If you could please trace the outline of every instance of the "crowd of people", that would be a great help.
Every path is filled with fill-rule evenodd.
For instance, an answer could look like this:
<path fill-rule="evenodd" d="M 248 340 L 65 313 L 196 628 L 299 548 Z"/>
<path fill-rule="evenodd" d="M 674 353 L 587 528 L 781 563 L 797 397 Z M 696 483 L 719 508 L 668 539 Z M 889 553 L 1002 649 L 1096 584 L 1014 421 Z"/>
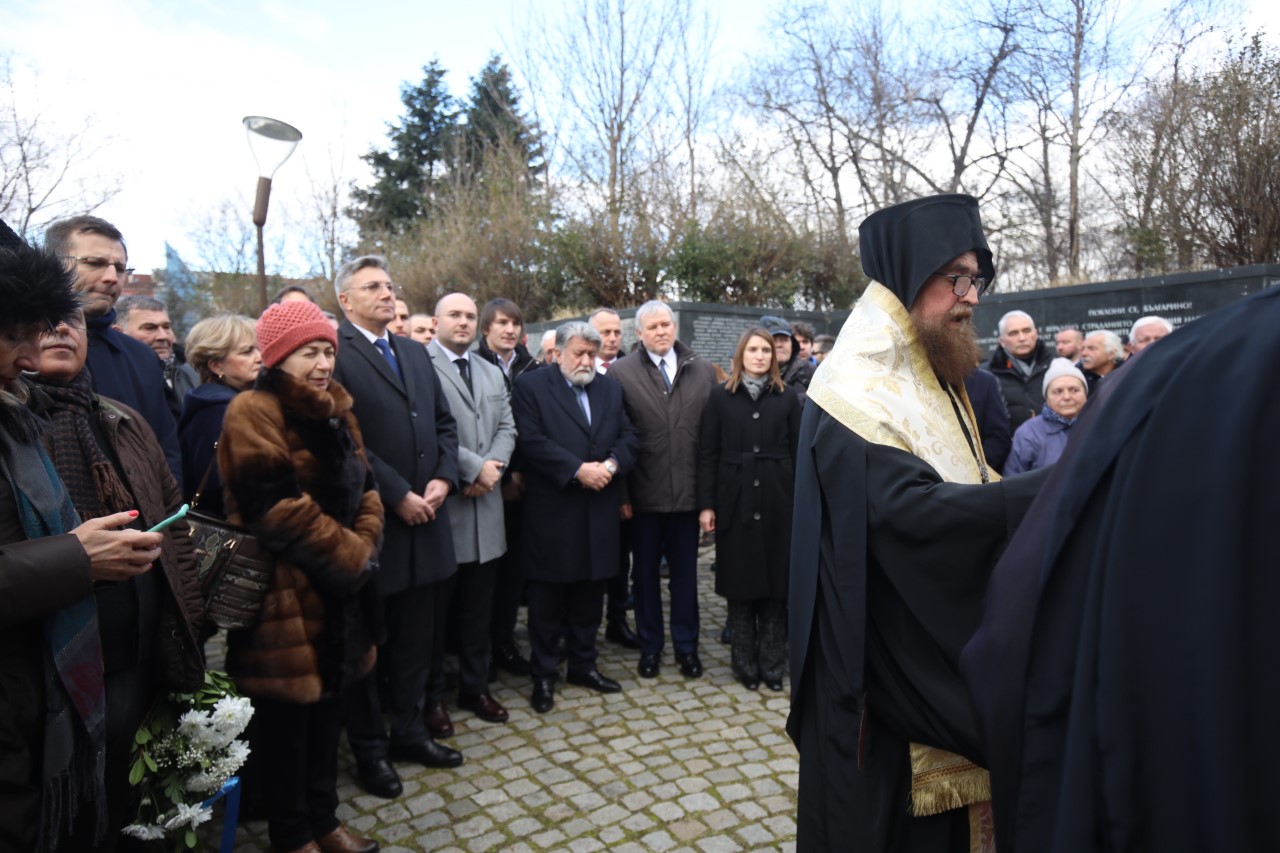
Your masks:
<path fill-rule="evenodd" d="M 629 352 L 618 312 L 606 306 L 547 332 L 534 358 L 517 304 L 450 292 L 427 311 L 402 299 L 385 258 L 366 254 L 344 263 L 333 283 L 342 318 L 321 310 L 305 287 L 286 287 L 258 319 L 226 314 L 199 320 L 180 345 L 163 300 L 119 294 L 130 272 L 124 235 L 104 219 L 83 215 L 54 224 L 38 250 L 8 234 L 0 256 L 0 295 L 7 308 L 0 335 L 0 592 L 6 755 L 0 766 L 0 846 L 16 849 L 129 849 L 120 832 L 138 806 L 126 781 L 134 734 L 155 696 L 200 681 L 207 629 L 188 530 L 181 520 L 161 533 L 143 532 L 186 502 L 252 531 L 273 557 L 272 580 L 256 624 L 227 634 L 227 669 L 256 708 L 244 778 L 249 811 L 263 815 L 278 850 L 375 851 L 378 843 L 350 832 L 337 818 L 338 739 L 345 729 L 361 788 L 384 799 L 403 794 L 397 763 L 456 768 L 466 757 L 450 746 L 455 708 L 498 726 L 510 716 L 489 690 L 500 669 L 527 679 L 530 708 L 546 714 L 564 684 L 608 694 L 624 688 L 598 665 L 598 637 L 634 651 L 639 678 L 655 678 L 669 661 L 689 680 L 703 676 L 696 570 L 699 541 L 714 536 L 716 592 L 727 600 L 732 673 L 746 688 L 781 692 L 789 669 L 794 700 L 789 729 L 801 751 L 800 848 L 933 849 L 992 840 L 991 782 L 977 761 L 986 754 L 959 669 L 961 649 L 978 625 L 987 578 L 1092 400 L 1124 376 L 1126 361 L 1174 330 L 1162 317 L 1138 319 L 1124 342 L 1112 331 L 1059 330 L 1051 350 L 1024 311 L 1002 316 L 994 355 L 982 360 L 972 336 L 971 308 L 995 274 L 975 204 L 968 196 L 937 196 L 874 213 L 861 227 L 864 269 L 873 281 L 837 338 L 771 315 L 744 329 L 726 370 L 678 341 L 674 312 L 661 300 L 638 307 Z M 515 640 L 524 605 L 529 653 Z"/>

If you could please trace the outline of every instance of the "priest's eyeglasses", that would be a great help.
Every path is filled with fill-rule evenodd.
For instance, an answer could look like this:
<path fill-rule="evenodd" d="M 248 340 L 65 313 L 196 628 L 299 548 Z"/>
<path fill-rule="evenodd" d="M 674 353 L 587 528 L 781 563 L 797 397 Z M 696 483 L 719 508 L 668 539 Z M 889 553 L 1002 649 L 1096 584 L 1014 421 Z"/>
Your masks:
<path fill-rule="evenodd" d="M 939 273 L 935 275 L 951 280 L 953 286 L 952 290 L 955 295 L 962 298 L 968 293 L 971 287 L 977 287 L 977 297 L 981 297 L 991 283 L 986 278 L 960 274 L 943 274 Z"/>

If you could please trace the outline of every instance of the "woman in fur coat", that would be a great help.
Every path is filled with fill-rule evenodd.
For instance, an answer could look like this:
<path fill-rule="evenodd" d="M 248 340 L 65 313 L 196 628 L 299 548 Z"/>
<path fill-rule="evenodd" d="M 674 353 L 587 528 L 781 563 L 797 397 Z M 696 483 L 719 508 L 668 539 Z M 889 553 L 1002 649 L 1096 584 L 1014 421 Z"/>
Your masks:
<path fill-rule="evenodd" d="M 331 379 L 337 336 L 318 308 L 310 302 L 292 301 L 270 306 L 258 321 L 257 332 L 264 370 L 252 390 L 237 395 L 227 409 L 217 456 L 229 518 L 248 527 L 277 558 L 272 582 L 255 627 L 229 633 L 227 667 L 242 692 L 253 698 L 256 711 L 251 761 L 259 775 L 271 842 L 277 850 L 322 851 L 377 851 L 377 842 L 350 834 L 335 816 L 340 697 L 345 689 L 370 671 L 376 658 L 373 633 L 364 616 L 383 527 L 383 509 L 368 466 L 349 393 Z"/>

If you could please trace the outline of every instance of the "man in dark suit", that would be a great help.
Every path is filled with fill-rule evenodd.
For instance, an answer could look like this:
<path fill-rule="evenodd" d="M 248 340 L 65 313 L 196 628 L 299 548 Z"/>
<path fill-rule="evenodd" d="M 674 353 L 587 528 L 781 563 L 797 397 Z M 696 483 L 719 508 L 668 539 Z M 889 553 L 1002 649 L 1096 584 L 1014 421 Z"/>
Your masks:
<path fill-rule="evenodd" d="M 154 432 L 176 481 L 182 486 L 182 467 L 176 420 L 169 408 L 163 367 L 147 345 L 135 340 L 113 327 L 116 318 L 115 305 L 133 270 L 127 266 L 128 256 L 123 235 L 113 224 L 96 216 L 80 215 L 55 222 L 46 231 L 45 245 L 63 259 L 75 275 L 75 289 L 82 295 L 83 309 L 89 336 L 88 365 L 94 392 L 121 402 L 140 413 Z"/>
<path fill-rule="evenodd" d="M 339 325 L 340 344 L 333 378 L 349 390 L 388 518 L 375 581 L 386 629 L 375 671 L 347 696 L 346 723 L 360 784 L 371 793 L 388 798 L 398 796 L 403 788 L 390 760 L 411 761 L 434 767 L 460 766 L 462 755 L 433 741 L 423 719 L 427 679 L 434 646 L 443 642 L 447 600 L 440 589 L 457 571 L 446 498 L 458 486 L 458 442 L 456 425 L 426 349 L 414 341 L 387 333 L 395 314 L 395 291 L 383 257 L 368 255 L 346 262 L 339 271 L 334 288 L 347 319 Z M 389 735 L 382 719 L 384 709 L 390 719 Z"/>
<path fill-rule="evenodd" d="M 621 387 L 606 375 L 597 375 L 594 361 L 601 337 L 590 324 L 574 320 L 557 328 L 558 368 L 530 372 L 516 380 L 513 407 L 525 474 L 525 532 L 524 549 L 533 688 L 531 706 L 540 714 L 552 709 L 559 660 L 558 637 L 564 634 L 569 683 L 605 693 L 620 692 L 620 684 L 597 671 L 595 641 L 601 620 L 606 582 L 618 571 L 620 506 L 622 501 L 621 476 L 631 468 L 637 444 L 636 434 L 624 410 Z"/>

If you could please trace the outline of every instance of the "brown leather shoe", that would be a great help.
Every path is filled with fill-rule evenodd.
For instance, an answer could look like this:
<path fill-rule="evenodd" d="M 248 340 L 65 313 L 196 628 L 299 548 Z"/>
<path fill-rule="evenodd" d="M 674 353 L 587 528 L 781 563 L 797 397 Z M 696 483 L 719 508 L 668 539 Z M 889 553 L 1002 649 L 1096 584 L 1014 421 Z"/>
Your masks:
<path fill-rule="evenodd" d="M 436 701 L 428 703 L 424 711 L 424 720 L 427 727 L 432 736 L 437 739 L 453 737 L 454 733 L 454 727 L 445 705 L 441 702 Z"/>
<path fill-rule="evenodd" d="M 495 723 L 504 723 L 508 721 L 509 715 L 505 708 L 495 700 L 487 692 L 478 694 L 459 694 L 458 704 L 461 709 L 473 712 L 476 716 L 485 721 Z"/>
<path fill-rule="evenodd" d="M 344 827 L 340 826 L 327 835 L 317 840 L 316 844 L 322 853 L 377 853 L 380 849 L 379 843 L 374 840 L 354 835 Z"/>

